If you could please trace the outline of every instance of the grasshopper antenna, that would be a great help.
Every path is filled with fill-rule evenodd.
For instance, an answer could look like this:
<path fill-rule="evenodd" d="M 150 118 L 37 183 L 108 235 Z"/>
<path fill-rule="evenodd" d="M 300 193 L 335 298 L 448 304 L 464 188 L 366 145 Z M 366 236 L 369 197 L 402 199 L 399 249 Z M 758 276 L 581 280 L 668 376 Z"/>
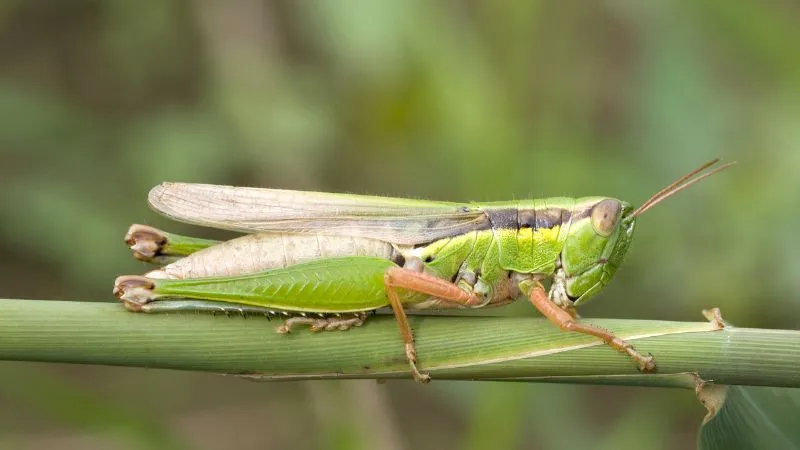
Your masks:
<path fill-rule="evenodd" d="M 735 161 L 717 167 L 707 172 L 701 173 L 719 162 L 721 158 L 717 158 L 704 164 L 685 175 L 659 191 L 652 196 L 634 211 L 631 215 L 631 217 L 639 216 L 652 207 L 669 197 L 679 192 L 697 182 L 728 168 L 736 163 Z"/>

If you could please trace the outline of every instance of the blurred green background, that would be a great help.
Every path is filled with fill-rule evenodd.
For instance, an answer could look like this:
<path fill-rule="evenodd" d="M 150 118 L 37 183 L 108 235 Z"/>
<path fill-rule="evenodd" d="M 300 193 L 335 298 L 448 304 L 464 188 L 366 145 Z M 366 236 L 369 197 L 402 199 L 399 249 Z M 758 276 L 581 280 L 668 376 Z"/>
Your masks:
<path fill-rule="evenodd" d="M 800 8 L 796 2 L 699 0 L 688 2 L 617 0 L 586 2 L 263 1 L 4 1 L 0 5 L 0 292 L 3 297 L 110 301 L 113 277 L 147 270 L 130 256 L 121 239 L 129 224 L 136 222 L 217 238 L 222 234 L 170 223 L 146 208 L 147 189 L 162 181 L 186 181 L 473 201 L 550 196 L 609 195 L 639 203 L 677 176 L 714 157 L 740 161 L 736 167 L 667 201 L 644 216 L 625 266 L 600 298 L 580 310 L 583 316 L 702 321 L 700 309 L 719 305 L 727 319 L 740 326 L 798 328 L 800 280 L 798 192 L 800 188 Z M 691 448 L 704 411 L 690 392 L 638 388 L 450 382 L 421 386 L 411 382 L 251 383 L 231 377 L 152 370 L 14 363 L 0 363 L 0 447 L 5 448 L 381 449 L 496 448 L 566 449 Z M 521 302 L 504 310 L 508 314 L 535 315 L 533 308 Z"/>

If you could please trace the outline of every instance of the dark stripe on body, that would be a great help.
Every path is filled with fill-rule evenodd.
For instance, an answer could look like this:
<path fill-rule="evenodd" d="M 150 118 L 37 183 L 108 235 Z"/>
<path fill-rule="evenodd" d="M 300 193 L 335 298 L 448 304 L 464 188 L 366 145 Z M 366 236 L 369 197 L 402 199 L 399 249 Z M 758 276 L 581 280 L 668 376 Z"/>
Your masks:
<path fill-rule="evenodd" d="M 561 208 L 527 209 L 517 209 L 513 208 L 486 210 L 493 229 L 509 229 L 532 228 L 535 230 L 546 229 L 551 229 L 556 226 L 560 226 L 565 223 L 570 221 L 571 218 L 576 219 L 587 217 L 591 214 L 591 206 L 576 212 L 574 215 L 572 210 Z"/>
<path fill-rule="evenodd" d="M 550 229 L 555 226 L 559 226 L 563 223 L 564 213 L 567 210 L 560 208 L 547 208 L 545 209 L 539 209 L 521 210 L 519 214 L 520 219 L 519 224 L 519 228 L 533 228 L 534 230 L 545 229 Z"/>
<path fill-rule="evenodd" d="M 593 203 L 579 210 L 567 211 L 567 214 L 571 214 L 573 220 L 578 220 L 586 218 L 590 216 L 593 208 L 596 203 Z"/>
<path fill-rule="evenodd" d="M 517 230 L 519 227 L 519 210 L 516 208 L 506 208 L 502 209 L 489 209 L 485 210 L 491 224 L 492 229 L 510 229 Z"/>
<path fill-rule="evenodd" d="M 481 210 L 486 216 L 487 220 L 481 220 L 468 230 L 454 229 L 453 233 L 436 237 L 436 241 L 457 236 L 467 232 L 505 229 L 517 230 L 521 228 L 533 228 L 534 230 L 551 229 L 573 220 L 578 220 L 591 216 L 593 204 L 577 210 L 554 207 L 540 209 L 530 208 L 521 209 L 517 208 L 486 208 Z M 434 226 L 440 224 L 439 219 L 432 219 L 429 223 Z M 431 242 L 416 244 L 414 248 L 428 246 Z"/>

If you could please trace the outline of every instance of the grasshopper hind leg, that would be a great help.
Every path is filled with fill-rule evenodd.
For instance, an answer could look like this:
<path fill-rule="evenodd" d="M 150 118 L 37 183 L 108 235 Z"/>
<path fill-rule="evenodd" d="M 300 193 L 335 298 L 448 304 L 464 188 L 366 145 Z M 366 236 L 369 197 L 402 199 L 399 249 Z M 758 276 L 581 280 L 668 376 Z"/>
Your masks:
<path fill-rule="evenodd" d="M 120 297 L 126 308 L 134 312 L 155 313 L 184 312 L 202 312 L 216 314 L 247 316 L 264 316 L 268 319 L 275 318 L 284 319 L 283 323 L 275 330 L 281 334 L 288 334 L 295 326 L 308 325 L 311 331 L 343 331 L 363 325 L 369 313 L 365 312 L 344 313 L 340 314 L 308 313 L 275 309 L 271 308 L 214 301 L 186 299 L 167 299 L 157 300 L 154 291 L 154 284 L 152 280 L 142 276 L 121 276 L 115 283 L 114 294 Z"/>
<path fill-rule="evenodd" d="M 400 267 L 387 260 L 371 258 L 356 259 L 359 276 L 365 271 L 380 271 L 383 275 L 386 298 L 393 310 L 405 345 L 405 355 L 414 379 L 421 382 L 430 381 L 429 375 L 421 373 L 416 366 L 417 359 L 414 338 L 404 307 L 400 291 L 423 294 L 438 300 L 463 307 L 476 307 L 486 303 L 482 296 L 454 284 L 450 281 L 420 271 L 424 266 L 410 262 L 409 267 Z M 206 300 L 212 291 L 215 295 L 224 295 L 213 291 L 214 286 L 207 287 L 201 279 L 187 280 L 160 279 L 142 276 L 121 276 L 115 280 L 114 293 L 125 305 L 127 309 L 140 312 L 166 312 L 201 311 L 244 314 L 253 313 L 278 313 L 271 310 L 234 303 L 238 297 L 229 295 L 231 302 Z M 285 321 L 276 331 L 284 333 L 299 325 L 305 325 L 316 331 L 331 330 L 342 330 L 361 325 L 366 317 L 367 312 L 350 312 L 339 315 L 308 313 L 304 316 L 300 312 L 280 311 Z M 333 264 L 325 260 L 324 271 L 318 272 L 331 277 Z M 255 277 L 249 276 L 240 279 L 252 283 Z M 210 279 L 209 283 L 219 283 L 219 280 Z M 344 276 L 353 276 L 351 272 L 344 272 Z M 284 273 L 277 270 L 269 275 Z M 346 260 L 348 264 L 354 261 Z"/>

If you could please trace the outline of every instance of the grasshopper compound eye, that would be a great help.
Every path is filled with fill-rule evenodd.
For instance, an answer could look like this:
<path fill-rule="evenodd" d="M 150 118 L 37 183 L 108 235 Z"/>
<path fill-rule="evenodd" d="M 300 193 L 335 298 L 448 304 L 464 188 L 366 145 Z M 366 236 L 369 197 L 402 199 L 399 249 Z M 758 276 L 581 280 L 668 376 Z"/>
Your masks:
<path fill-rule="evenodd" d="M 591 223 L 596 232 L 602 236 L 609 236 L 614 230 L 617 224 L 619 215 L 621 209 L 621 205 L 619 201 L 614 199 L 605 199 L 593 206 L 591 213 Z"/>

